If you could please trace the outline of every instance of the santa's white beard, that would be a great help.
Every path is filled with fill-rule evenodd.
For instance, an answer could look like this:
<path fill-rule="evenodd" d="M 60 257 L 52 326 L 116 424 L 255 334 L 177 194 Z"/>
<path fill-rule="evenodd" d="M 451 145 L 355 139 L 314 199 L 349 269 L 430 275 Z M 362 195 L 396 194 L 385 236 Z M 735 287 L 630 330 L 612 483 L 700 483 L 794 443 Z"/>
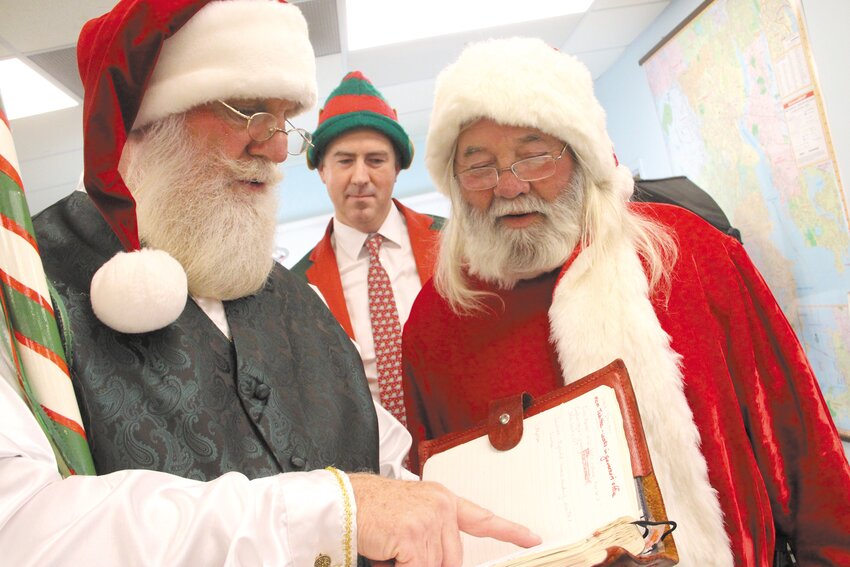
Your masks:
<path fill-rule="evenodd" d="M 273 265 L 273 251 L 277 206 L 276 184 L 283 178 L 275 164 L 265 159 L 233 160 L 220 155 L 206 153 L 191 145 L 181 119 L 174 116 L 154 126 L 130 153 L 124 178 L 136 201 L 140 238 L 146 246 L 166 251 L 179 261 L 186 271 L 189 291 L 193 296 L 229 300 L 257 293 L 264 284 Z M 236 180 L 255 180 L 265 184 L 265 189 L 256 189 Z"/>
<path fill-rule="evenodd" d="M 487 211 L 476 210 L 463 200 L 460 212 L 464 217 L 464 259 L 470 274 L 503 288 L 510 289 L 520 280 L 532 278 L 555 269 L 563 264 L 578 242 L 582 228 L 584 180 L 580 170 L 576 169 L 568 187 L 561 191 L 555 201 L 549 202 L 530 192 L 509 200 L 495 195 Z M 541 212 L 540 219 L 528 227 L 517 229 L 504 226 L 498 218 L 504 215 L 528 213 Z"/>

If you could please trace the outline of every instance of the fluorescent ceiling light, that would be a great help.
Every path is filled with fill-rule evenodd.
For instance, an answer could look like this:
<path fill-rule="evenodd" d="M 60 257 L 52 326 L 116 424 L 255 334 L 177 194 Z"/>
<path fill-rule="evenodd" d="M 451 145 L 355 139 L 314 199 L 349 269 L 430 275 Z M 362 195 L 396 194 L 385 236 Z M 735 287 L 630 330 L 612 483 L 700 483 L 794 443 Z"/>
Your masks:
<path fill-rule="evenodd" d="M 348 47 L 351 51 L 437 36 L 586 12 L 594 0 L 431 0 L 427 2 L 412 2 L 396 0 L 346 0 L 347 35 Z"/>
<path fill-rule="evenodd" d="M 71 107 L 78 105 L 76 100 L 64 92 L 36 71 L 17 58 L 0 60 L 0 94 L 6 114 L 9 120 L 25 117 Z"/>

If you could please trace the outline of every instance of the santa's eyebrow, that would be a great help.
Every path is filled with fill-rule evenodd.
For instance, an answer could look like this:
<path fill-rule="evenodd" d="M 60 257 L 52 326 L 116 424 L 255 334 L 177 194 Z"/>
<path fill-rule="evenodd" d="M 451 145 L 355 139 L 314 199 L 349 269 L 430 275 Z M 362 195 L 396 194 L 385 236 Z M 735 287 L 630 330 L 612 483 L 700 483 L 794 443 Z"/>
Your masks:
<path fill-rule="evenodd" d="M 538 142 L 549 142 L 548 138 L 538 133 L 531 133 L 517 138 L 517 143 L 521 145 Z M 470 145 L 463 149 L 462 156 L 466 157 L 486 151 L 486 149 L 480 146 L 474 146 Z"/>
<path fill-rule="evenodd" d="M 462 153 L 463 157 L 467 157 L 484 151 L 484 148 L 477 146 L 467 146 Z"/>
<path fill-rule="evenodd" d="M 519 142 L 522 144 L 542 141 L 546 141 L 542 135 L 534 133 L 529 134 L 519 139 Z"/>

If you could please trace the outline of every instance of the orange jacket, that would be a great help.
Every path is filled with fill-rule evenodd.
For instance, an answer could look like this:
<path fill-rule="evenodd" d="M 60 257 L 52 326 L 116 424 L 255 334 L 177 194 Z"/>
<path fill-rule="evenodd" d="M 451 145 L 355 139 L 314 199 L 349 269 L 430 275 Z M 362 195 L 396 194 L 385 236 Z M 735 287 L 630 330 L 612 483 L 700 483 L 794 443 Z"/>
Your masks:
<path fill-rule="evenodd" d="M 292 272 L 302 276 L 310 283 L 319 288 L 331 311 L 348 335 L 353 339 L 354 334 L 346 304 L 337 263 L 330 237 L 333 229 L 333 220 L 330 221 L 323 239 L 292 268 Z M 445 220 L 441 217 L 423 214 L 412 210 L 393 199 L 395 205 L 405 218 L 419 277 L 423 285 L 430 279 L 433 273 L 439 239 L 439 232 Z"/>

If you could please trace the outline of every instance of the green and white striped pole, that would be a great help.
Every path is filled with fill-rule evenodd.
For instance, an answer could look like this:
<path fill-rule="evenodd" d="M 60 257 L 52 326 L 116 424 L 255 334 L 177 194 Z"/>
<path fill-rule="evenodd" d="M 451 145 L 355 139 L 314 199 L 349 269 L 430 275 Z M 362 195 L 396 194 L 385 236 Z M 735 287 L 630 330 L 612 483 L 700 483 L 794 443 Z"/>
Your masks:
<path fill-rule="evenodd" d="M 20 390 L 53 446 L 63 476 L 78 474 L 96 474 L 92 460 L 64 353 L 44 271 L 34 234 L 31 217 L 26 201 L 8 119 L 0 97 L 0 284 L 3 309 L 9 326 L 12 356 Z"/>

